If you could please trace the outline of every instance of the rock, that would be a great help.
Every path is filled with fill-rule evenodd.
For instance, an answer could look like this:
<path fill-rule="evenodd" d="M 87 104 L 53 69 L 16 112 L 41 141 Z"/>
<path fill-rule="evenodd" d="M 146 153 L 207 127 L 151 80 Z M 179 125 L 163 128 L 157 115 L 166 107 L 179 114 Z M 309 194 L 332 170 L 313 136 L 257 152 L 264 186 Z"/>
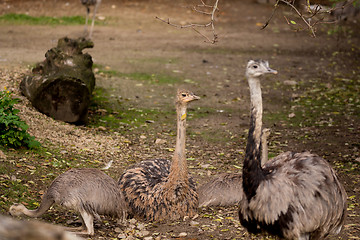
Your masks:
<path fill-rule="evenodd" d="M 212 165 L 208 164 L 201 164 L 200 167 L 205 169 L 210 167 Z"/>
<path fill-rule="evenodd" d="M 290 118 L 292 118 L 296 116 L 295 113 L 291 113 L 287 116 Z"/>
<path fill-rule="evenodd" d="M 177 236 L 180 237 L 186 237 L 188 234 L 186 232 L 182 232 Z"/>
<path fill-rule="evenodd" d="M 162 144 L 166 143 L 166 140 L 160 139 L 156 139 L 155 142 L 155 144 Z"/>
<path fill-rule="evenodd" d="M 190 226 L 198 226 L 199 224 L 199 222 L 194 221 L 190 221 Z"/>
<path fill-rule="evenodd" d="M 145 237 L 151 234 L 150 233 L 150 232 L 146 230 L 144 230 L 137 232 L 135 235 L 138 237 L 143 238 L 141 237 Z"/>
<path fill-rule="evenodd" d="M 143 240 L 151 240 L 155 239 L 151 236 L 147 237 L 144 237 Z"/>
<path fill-rule="evenodd" d="M 133 218 L 129 220 L 129 223 L 134 225 L 135 223 L 136 225 L 137 220 Z"/>
<path fill-rule="evenodd" d="M 106 131 L 107 130 L 106 127 L 102 126 L 99 126 L 97 129 L 101 131 Z"/>
<path fill-rule="evenodd" d="M 127 238 L 126 234 L 122 233 L 120 233 L 117 237 L 117 238 L 122 239 L 123 239 Z"/>
<path fill-rule="evenodd" d="M 145 228 L 145 225 L 142 223 L 138 223 L 137 225 L 137 229 L 142 230 L 146 229 Z"/>
<path fill-rule="evenodd" d="M 284 83 L 286 85 L 293 86 L 297 85 L 297 82 L 293 80 L 285 80 Z"/>

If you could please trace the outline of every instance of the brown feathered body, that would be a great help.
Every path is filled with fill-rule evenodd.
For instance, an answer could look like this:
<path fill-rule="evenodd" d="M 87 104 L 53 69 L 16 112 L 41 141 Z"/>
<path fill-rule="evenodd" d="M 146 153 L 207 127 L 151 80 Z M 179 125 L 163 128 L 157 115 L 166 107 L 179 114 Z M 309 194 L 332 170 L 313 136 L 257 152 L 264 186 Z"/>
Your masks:
<path fill-rule="evenodd" d="M 171 164 L 170 160 L 160 159 L 143 161 L 129 169 L 122 175 L 119 181 L 120 185 L 125 197 L 125 201 L 129 204 L 129 208 L 134 216 L 147 220 L 175 220 L 185 216 L 194 216 L 196 213 L 198 205 L 198 195 L 197 195 L 195 183 L 190 176 L 187 180 L 182 180 L 178 181 L 173 179 L 169 179 Z"/>
<path fill-rule="evenodd" d="M 171 162 L 167 160 L 159 159 L 143 161 L 127 170 L 119 179 L 119 186 L 122 191 L 130 209 L 135 217 L 153 221 L 160 220 L 174 220 L 182 218 L 186 216 L 192 217 L 196 214 L 198 206 L 198 196 L 195 184 L 189 175 L 187 165 L 185 153 L 186 115 L 187 103 L 200 98 L 191 92 L 184 90 L 179 90 L 177 94 L 177 100 L 176 104 L 177 114 L 177 132 L 176 145 L 173 158 Z"/>
<path fill-rule="evenodd" d="M 336 174 L 326 160 L 314 154 L 307 152 L 297 153 L 287 152 L 279 155 L 266 163 L 264 167 L 261 167 L 260 135 L 262 126 L 262 102 L 260 82 L 258 77 L 265 73 L 277 73 L 270 69 L 266 61 L 258 60 L 250 60 L 247 66 L 247 75 L 250 88 L 251 106 L 250 126 L 243 169 L 243 188 L 245 195 L 239 205 L 239 218 L 241 223 L 249 232 L 256 233 L 266 231 L 281 238 L 292 239 L 324 239 L 327 235 L 339 233 L 343 225 L 346 214 L 346 203 L 347 195 Z"/>
<path fill-rule="evenodd" d="M 117 183 L 114 179 L 97 169 L 82 168 L 84 169 L 71 169 L 55 178 L 44 195 L 39 208 L 35 210 L 28 210 L 21 204 L 14 204 L 9 211 L 11 214 L 16 216 L 24 214 L 31 217 L 39 217 L 44 213 L 55 203 L 67 208 L 75 210 L 80 213 L 83 221 L 87 229 L 87 233 L 91 235 L 94 234 L 93 225 L 93 218 L 95 217 L 99 218 L 99 215 L 107 215 L 116 217 L 122 219 L 126 218 L 127 206 L 125 203 L 123 193 L 119 191 Z"/>

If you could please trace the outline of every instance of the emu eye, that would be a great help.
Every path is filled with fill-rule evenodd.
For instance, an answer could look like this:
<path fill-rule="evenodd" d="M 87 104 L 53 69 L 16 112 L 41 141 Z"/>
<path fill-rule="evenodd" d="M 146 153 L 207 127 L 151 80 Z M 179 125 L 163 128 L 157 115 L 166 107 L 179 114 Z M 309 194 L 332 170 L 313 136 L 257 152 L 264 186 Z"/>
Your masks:
<path fill-rule="evenodd" d="M 188 94 L 182 93 L 182 97 L 186 97 L 187 95 Z"/>

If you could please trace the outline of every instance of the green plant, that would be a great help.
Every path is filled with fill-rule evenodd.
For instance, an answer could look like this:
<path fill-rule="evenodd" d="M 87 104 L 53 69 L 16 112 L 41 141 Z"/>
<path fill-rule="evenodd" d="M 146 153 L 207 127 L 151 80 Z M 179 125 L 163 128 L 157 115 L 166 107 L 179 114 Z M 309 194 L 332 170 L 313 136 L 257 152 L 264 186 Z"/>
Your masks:
<path fill-rule="evenodd" d="M 12 98 L 12 93 L 5 88 L 5 91 L 0 91 L 0 145 L 9 147 L 18 148 L 22 146 L 29 147 L 27 148 L 32 148 L 40 146 L 39 142 L 35 140 L 35 138 L 25 131 L 28 129 L 28 125 L 23 121 L 20 118 L 17 114 L 20 111 L 13 106 L 20 100 L 16 98 Z"/>

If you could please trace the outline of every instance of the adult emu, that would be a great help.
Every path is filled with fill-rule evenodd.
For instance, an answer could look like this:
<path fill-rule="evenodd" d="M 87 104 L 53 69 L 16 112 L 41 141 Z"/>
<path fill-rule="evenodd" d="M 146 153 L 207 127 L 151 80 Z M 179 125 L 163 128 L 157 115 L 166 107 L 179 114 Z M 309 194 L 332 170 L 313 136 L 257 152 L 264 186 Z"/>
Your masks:
<path fill-rule="evenodd" d="M 339 233 L 344 223 L 346 212 L 346 203 L 347 195 L 336 174 L 326 160 L 314 154 L 307 152 L 298 153 L 286 152 L 270 160 L 261 168 L 260 147 L 261 143 L 260 139 L 262 124 L 262 101 L 260 81 L 259 77 L 266 73 L 277 73 L 269 68 L 268 61 L 258 60 L 250 60 L 247 65 L 246 75 L 250 89 L 251 107 L 250 125 L 243 168 L 243 189 L 246 196 L 239 204 L 239 218 L 241 223 L 249 232 L 256 233 L 264 231 L 284 239 L 324 239 L 327 235 Z"/>

